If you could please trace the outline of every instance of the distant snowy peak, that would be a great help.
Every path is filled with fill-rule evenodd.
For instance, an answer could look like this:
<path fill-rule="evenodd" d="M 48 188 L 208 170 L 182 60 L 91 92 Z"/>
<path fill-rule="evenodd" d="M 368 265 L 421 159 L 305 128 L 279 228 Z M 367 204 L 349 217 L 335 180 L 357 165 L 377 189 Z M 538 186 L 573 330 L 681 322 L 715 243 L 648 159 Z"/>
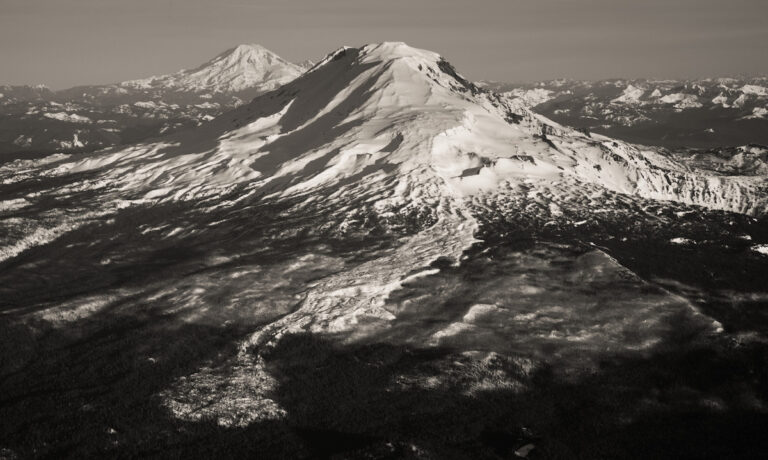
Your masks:
<path fill-rule="evenodd" d="M 622 94 L 618 97 L 610 101 L 615 104 L 639 104 L 642 98 L 645 93 L 645 89 L 637 87 L 631 84 L 629 84 L 624 90 Z"/>
<path fill-rule="evenodd" d="M 546 89 L 540 88 L 527 89 L 521 88 L 517 88 L 510 91 L 503 93 L 506 96 L 511 98 L 518 99 L 523 102 L 526 106 L 531 107 L 544 103 L 552 99 L 554 91 Z"/>
<path fill-rule="evenodd" d="M 305 59 L 307 60 L 302 61 L 297 64 L 298 67 L 305 71 L 311 69 L 315 64 L 314 60 L 309 59 Z"/>
<path fill-rule="evenodd" d="M 248 90 L 269 91 L 291 81 L 303 73 L 303 67 L 284 60 L 276 54 L 259 45 L 251 44 L 237 46 L 220 54 L 208 62 L 194 69 L 181 71 L 168 75 L 124 82 L 122 86 L 137 88 L 165 88 L 183 90 L 194 92 L 236 93 Z"/>

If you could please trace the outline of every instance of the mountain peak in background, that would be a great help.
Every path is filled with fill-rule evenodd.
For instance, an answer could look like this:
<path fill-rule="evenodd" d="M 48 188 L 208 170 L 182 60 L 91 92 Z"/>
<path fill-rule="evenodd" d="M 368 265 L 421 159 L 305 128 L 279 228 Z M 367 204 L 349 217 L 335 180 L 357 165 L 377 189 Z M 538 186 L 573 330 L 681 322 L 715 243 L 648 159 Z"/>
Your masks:
<path fill-rule="evenodd" d="M 258 44 L 241 44 L 222 53 L 199 67 L 189 70 L 182 70 L 173 74 L 123 82 L 122 86 L 145 88 L 160 87 L 182 89 L 197 92 L 237 93 L 241 91 L 257 89 L 261 91 L 271 90 L 294 79 L 304 71 L 301 66 L 288 62 L 269 50 Z"/>
<path fill-rule="evenodd" d="M 53 92 L 44 86 L 0 86 L 0 153 L 17 152 L 88 151 L 111 145 L 138 142 L 146 138 L 176 131 L 198 125 L 265 92 L 270 91 L 296 78 L 312 65 L 311 60 L 297 65 L 287 61 L 260 45 L 246 44 L 231 48 L 198 67 L 165 75 L 105 85 L 80 86 Z"/>

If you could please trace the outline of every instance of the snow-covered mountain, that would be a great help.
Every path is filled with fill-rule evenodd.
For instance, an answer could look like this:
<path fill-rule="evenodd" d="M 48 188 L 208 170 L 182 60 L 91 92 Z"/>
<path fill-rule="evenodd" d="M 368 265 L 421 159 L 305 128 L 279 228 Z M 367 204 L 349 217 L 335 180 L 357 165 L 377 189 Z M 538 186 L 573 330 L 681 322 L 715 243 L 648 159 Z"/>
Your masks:
<path fill-rule="evenodd" d="M 172 74 L 106 85 L 82 86 L 54 92 L 43 86 L 0 87 L 0 153 L 74 151 L 94 150 L 112 145 L 137 142 L 147 138 L 195 126 L 244 103 L 258 95 L 276 88 L 300 75 L 307 68 L 286 61 L 260 45 L 241 45 L 221 53 L 210 61 L 192 70 L 182 70 Z"/>
<path fill-rule="evenodd" d="M 522 84 L 483 82 L 484 86 L 521 100 L 542 114 L 561 123 L 590 130 L 632 142 L 670 147 L 691 147 L 702 148 L 729 147 L 752 143 L 768 144 L 768 78 L 763 77 L 715 78 L 692 80 L 648 80 L 644 79 L 589 81 L 559 80 Z"/>
<path fill-rule="evenodd" d="M 765 152 L 756 146 L 739 150 L 740 158 L 720 168 L 700 167 L 715 160 L 667 156 L 665 152 L 567 128 L 535 113 L 518 100 L 475 86 L 437 53 L 389 42 L 335 50 L 296 79 L 194 129 L 106 151 L 15 160 L 0 166 L 0 294 L 24 342 L 12 365 L 20 381 L 34 358 L 38 336 L 59 337 L 49 331 L 77 330 L 60 341 L 117 340 L 110 355 L 87 351 L 121 382 L 126 368 L 160 375 L 136 397 L 136 405 L 154 403 L 182 423 L 209 422 L 264 431 L 270 440 L 279 422 L 323 431 L 326 421 L 341 433 L 397 429 L 415 413 L 433 421 L 436 391 L 460 393 L 464 405 L 474 407 L 483 395 L 516 394 L 532 389 L 540 376 L 591 377 L 609 360 L 643 358 L 684 342 L 702 343 L 763 314 L 733 313 L 731 307 L 696 308 L 702 295 L 693 285 L 702 280 L 730 295 L 759 303 L 764 279 L 768 189 L 762 165 Z M 411 395 L 403 412 L 380 417 L 356 411 L 374 393 L 382 411 L 392 403 L 391 393 Z M 42 391 L 16 396 L 14 416 L 25 419 Z M 422 435 L 436 453 L 454 432 Z M 685 390 L 686 401 L 712 400 L 709 388 Z M 321 375 L 319 395 L 304 387 L 308 375 Z M 43 361 L 40 373 L 70 371 L 59 363 Z M 658 395 L 651 406 L 644 397 L 636 412 L 644 414 L 667 398 Z M 700 244 L 710 253 L 685 251 Z M 111 330 L 126 321 L 130 331 Z M 607 378 L 606 389 L 621 386 Z"/>
<path fill-rule="evenodd" d="M 170 89 L 193 92 L 236 94 L 245 91 L 258 93 L 273 89 L 292 80 L 301 74 L 304 70 L 301 66 L 289 62 L 258 44 L 243 44 L 225 51 L 210 61 L 192 70 L 182 70 L 173 74 L 123 82 L 119 86 L 129 88 L 148 89 L 153 88 Z"/>
<path fill-rule="evenodd" d="M 718 175 L 692 169 L 654 151 L 560 126 L 495 93 L 484 91 L 458 75 L 442 57 L 398 43 L 387 43 L 359 48 L 341 48 L 292 82 L 195 131 L 159 142 L 131 148 L 130 156 L 121 150 L 57 166 L 57 170 L 85 171 L 95 169 L 121 172 L 109 182 L 122 190 L 145 190 L 154 198 L 183 195 L 192 198 L 215 192 L 218 187 L 230 188 L 240 182 L 282 198 L 326 190 L 331 194 L 339 193 L 339 187 L 365 189 L 354 193 L 372 193 L 375 189 L 385 196 L 376 206 L 422 206 L 437 210 L 438 203 L 478 196 L 503 195 L 521 181 L 543 181 L 590 185 L 613 192 L 753 214 L 765 213 L 764 183 L 760 178 Z M 181 154 L 161 155 L 170 145 Z"/>
<path fill-rule="evenodd" d="M 37 176 L 71 178 L 98 173 L 99 180 L 80 183 L 72 187 L 104 190 L 99 193 L 100 211 L 149 202 L 196 201 L 240 190 L 244 197 L 260 196 L 276 201 L 299 199 L 311 204 L 326 195 L 325 207 L 333 205 L 342 228 L 353 227 L 368 213 L 386 226 L 397 226 L 415 216 L 423 223 L 476 221 L 476 214 L 504 212 L 499 203 L 525 205 L 526 197 L 535 194 L 546 218 L 568 221 L 590 219 L 599 208 L 611 213 L 615 194 L 630 200 L 662 200 L 752 215 L 765 215 L 768 197 L 764 175 L 729 175 L 728 171 L 697 169 L 695 158 L 690 162 L 612 139 L 566 128 L 530 111 L 516 101 L 481 89 L 462 77 L 441 56 L 396 42 L 355 48 L 341 48 L 290 83 L 195 129 L 147 143 L 86 156 L 68 156 L 45 161 L 39 166 L 12 163 L 3 167 L 3 182 L 16 184 Z M 26 242 L 2 249 L 6 259 L 25 247 Z M 475 224 L 463 224 L 468 242 Z"/>
<path fill-rule="evenodd" d="M 295 80 L 196 129 L 171 135 L 153 142 L 93 154 L 52 157 L 37 162 L 19 161 L 3 165 L 0 180 L 22 191 L 27 180 L 55 179 L 56 188 L 6 198 L 5 204 L 15 210 L 32 206 L 38 200 L 88 191 L 97 193 L 86 202 L 72 202 L 72 209 L 60 205 L 55 213 L 61 219 L 54 228 L 34 217 L 23 225 L 25 238 L 10 237 L 0 251 L 4 260 L 74 229 L 95 218 L 102 219 L 127 207 L 166 203 L 208 203 L 218 209 L 244 202 L 296 203 L 308 216 L 323 208 L 327 226 L 343 233 L 373 224 L 389 231 L 424 231 L 413 241 L 433 240 L 414 263 L 423 264 L 443 253 L 456 259 L 472 240 L 480 222 L 514 216 L 566 226 L 610 218 L 659 200 L 674 206 L 695 206 L 760 216 L 767 212 L 768 188 L 764 175 L 731 175 L 727 170 L 697 169 L 695 159 L 689 163 L 598 135 L 590 135 L 561 126 L 496 93 L 482 90 L 462 77 L 439 55 L 397 43 L 384 43 L 357 48 L 340 48 Z M 395 266 L 391 276 L 401 276 Z"/>

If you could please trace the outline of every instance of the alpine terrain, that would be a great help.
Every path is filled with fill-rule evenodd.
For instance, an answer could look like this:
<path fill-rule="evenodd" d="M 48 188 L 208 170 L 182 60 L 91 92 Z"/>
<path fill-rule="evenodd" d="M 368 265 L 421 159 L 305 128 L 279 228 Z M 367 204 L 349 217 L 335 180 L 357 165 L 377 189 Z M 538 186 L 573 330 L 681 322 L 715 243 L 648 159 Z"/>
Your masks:
<path fill-rule="evenodd" d="M 0 448 L 7 457 L 206 457 L 215 455 L 299 458 L 749 458 L 764 454 L 768 421 L 768 246 L 766 150 L 748 146 L 727 155 L 681 155 L 563 126 L 531 111 L 522 100 L 476 86 L 437 53 L 389 42 L 333 51 L 306 72 L 259 49 L 238 47 L 199 69 L 107 87 L 106 91 L 142 91 L 169 102 L 177 87 L 205 94 L 268 91 L 200 126 L 136 144 L 97 151 L 11 159 L 0 164 L 0 408 Z"/>

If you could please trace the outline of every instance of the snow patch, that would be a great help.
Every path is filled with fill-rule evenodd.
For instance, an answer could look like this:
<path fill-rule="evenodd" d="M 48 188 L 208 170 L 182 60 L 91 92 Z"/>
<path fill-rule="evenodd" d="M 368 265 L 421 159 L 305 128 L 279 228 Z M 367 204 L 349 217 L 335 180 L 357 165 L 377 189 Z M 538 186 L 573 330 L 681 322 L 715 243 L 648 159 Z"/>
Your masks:
<path fill-rule="evenodd" d="M 699 101 L 697 95 L 678 93 L 674 93 L 661 97 L 658 101 L 664 104 L 673 104 L 676 109 L 680 109 L 699 108 L 703 106 Z"/>
<path fill-rule="evenodd" d="M 528 89 L 517 88 L 503 94 L 508 97 L 517 99 L 523 102 L 526 106 L 533 107 L 544 103 L 552 99 L 554 93 L 553 91 L 541 88 Z"/>
<path fill-rule="evenodd" d="M 64 112 L 57 112 L 53 113 L 47 112 L 42 115 L 47 118 L 73 123 L 81 123 L 79 124 L 88 123 L 92 123 L 92 120 L 90 118 L 76 114 L 71 114 Z"/>
<path fill-rule="evenodd" d="M 743 94 L 759 96 L 768 96 L 768 88 L 762 86 L 754 85 L 745 85 L 740 88 L 740 90 Z"/>
<path fill-rule="evenodd" d="M 613 104 L 639 104 L 643 95 L 644 95 L 646 90 L 642 88 L 634 86 L 630 84 L 623 91 L 622 95 L 610 101 Z"/>

